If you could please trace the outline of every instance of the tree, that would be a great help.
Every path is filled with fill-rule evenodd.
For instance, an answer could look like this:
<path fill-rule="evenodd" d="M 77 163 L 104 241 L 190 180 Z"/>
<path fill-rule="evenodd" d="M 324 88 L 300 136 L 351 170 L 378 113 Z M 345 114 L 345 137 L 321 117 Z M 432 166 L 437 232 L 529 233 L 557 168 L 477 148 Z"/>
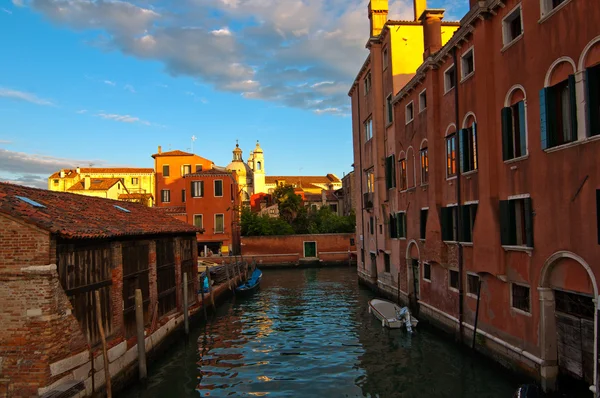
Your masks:
<path fill-rule="evenodd" d="M 241 222 L 241 236 L 260 236 L 283 235 L 289 235 L 294 233 L 292 226 L 284 220 L 279 218 L 273 218 L 266 215 L 260 215 L 251 211 L 249 207 L 245 207 L 242 209 Z"/>
<path fill-rule="evenodd" d="M 301 196 L 296 194 L 292 185 L 286 185 L 284 186 L 278 186 L 273 193 L 273 199 L 278 205 L 280 217 L 286 221 L 291 225 L 296 218 L 300 209 L 302 208 L 302 200 Z"/>

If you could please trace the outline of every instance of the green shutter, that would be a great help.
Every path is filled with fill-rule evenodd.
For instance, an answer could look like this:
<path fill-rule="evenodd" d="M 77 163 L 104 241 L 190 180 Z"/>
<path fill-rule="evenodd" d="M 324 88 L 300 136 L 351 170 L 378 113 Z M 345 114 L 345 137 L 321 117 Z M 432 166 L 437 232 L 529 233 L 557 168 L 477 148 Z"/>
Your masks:
<path fill-rule="evenodd" d="M 529 247 L 534 247 L 533 223 L 533 217 L 532 202 L 531 198 L 525 198 L 523 203 L 524 205 L 525 230 L 526 236 L 526 245 Z"/>
<path fill-rule="evenodd" d="M 512 110 L 509 106 L 501 109 L 502 135 L 502 140 L 503 160 L 505 161 L 513 158 L 514 149 L 513 148 L 513 125 Z"/>
<path fill-rule="evenodd" d="M 578 133 L 577 116 L 577 107 L 576 88 L 575 75 L 569 75 L 568 80 L 570 100 L 570 104 L 571 126 L 572 129 L 571 134 L 571 140 L 573 141 L 577 140 Z"/>
<path fill-rule="evenodd" d="M 389 222 L 390 238 L 398 238 L 397 227 L 397 225 L 395 217 L 393 214 L 390 214 L 389 218 Z"/>
<path fill-rule="evenodd" d="M 551 139 L 551 115 L 549 111 L 550 93 L 549 88 L 543 88 L 540 92 L 540 126 L 541 142 L 541 146 L 543 150 L 548 148 L 552 146 Z"/>
<path fill-rule="evenodd" d="M 468 139 L 469 129 L 461 129 L 459 132 L 459 166 L 461 172 L 469 171 L 467 151 L 468 151 Z"/>
<path fill-rule="evenodd" d="M 511 223 L 509 219 L 510 217 L 510 205 L 509 201 L 505 200 L 499 201 L 500 219 L 499 218 L 500 224 L 501 243 L 504 247 L 506 245 L 510 245 L 514 244 L 514 241 L 511 241 L 511 233 L 510 229 L 511 227 Z"/>
<path fill-rule="evenodd" d="M 519 121 L 520 127 L 519 125 L 520 131 L 520 150 L 521 148 L 520 155 L 522 156 L 526 155 L 527 151 L 527 138 L 526 125 L 525 102 L 521 100 L 518 104 Z"/>
<path fill-rule="evenodd" d="M 586 69 L 586 92 L 587 114 L 588 136 L 600 135 L 600 65 L 596 65 L 596 66 Z"/>

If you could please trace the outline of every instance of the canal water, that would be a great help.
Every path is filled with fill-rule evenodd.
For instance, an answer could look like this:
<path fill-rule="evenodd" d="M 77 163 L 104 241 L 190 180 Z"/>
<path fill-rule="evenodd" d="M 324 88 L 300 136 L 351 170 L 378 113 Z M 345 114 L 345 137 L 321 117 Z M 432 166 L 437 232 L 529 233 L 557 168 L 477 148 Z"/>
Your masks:
<path fill-rule="evenodd" d="M 235 297 L 222 304 L 208 322 L 192 328 L 188 342 L 179 342 L 148 369 L 149 382 L 145 389 L 136 384 L 121 395 L 127 397 L 215 397 L 238 396 L 296 397 L 444 397 L 511 398 L 519 383 L 502 369 L 486 360 L 478 359 L 448 340 L 426 328 L 421 328 L 412 336 L 401 330 L 384 329 L 368 311 L 368 301 L 374 296 L 372 292 L 358 285 L 355 268 L 339 268 L 264 270 L 261 290 L 248 298 Z"/>

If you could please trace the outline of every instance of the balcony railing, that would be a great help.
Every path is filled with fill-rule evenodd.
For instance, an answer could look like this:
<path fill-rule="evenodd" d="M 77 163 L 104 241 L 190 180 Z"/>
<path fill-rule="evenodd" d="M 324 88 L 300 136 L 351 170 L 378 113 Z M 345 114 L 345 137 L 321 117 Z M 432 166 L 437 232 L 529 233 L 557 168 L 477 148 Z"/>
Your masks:
<path fill-rule="evenodd" d="M 363 194 L 363 201 L 364 207 L 365 209 L 369 209 L 373 208 L 374 194 L 373 192 L 368 192 Z"/>

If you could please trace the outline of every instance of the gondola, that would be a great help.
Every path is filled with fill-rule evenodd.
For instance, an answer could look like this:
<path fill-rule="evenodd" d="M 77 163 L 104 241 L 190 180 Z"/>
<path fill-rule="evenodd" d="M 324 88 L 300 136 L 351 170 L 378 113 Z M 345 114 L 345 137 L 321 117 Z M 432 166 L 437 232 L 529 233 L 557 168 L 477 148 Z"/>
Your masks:
<path fill-rule="evenodd" d="M 262 271 L 256 268 L 247 282 L 235 288 L 236 293 L 243 295 L 248 295 L 253 293 L 259 289 L 260 284 L 262 276 Z"/>

